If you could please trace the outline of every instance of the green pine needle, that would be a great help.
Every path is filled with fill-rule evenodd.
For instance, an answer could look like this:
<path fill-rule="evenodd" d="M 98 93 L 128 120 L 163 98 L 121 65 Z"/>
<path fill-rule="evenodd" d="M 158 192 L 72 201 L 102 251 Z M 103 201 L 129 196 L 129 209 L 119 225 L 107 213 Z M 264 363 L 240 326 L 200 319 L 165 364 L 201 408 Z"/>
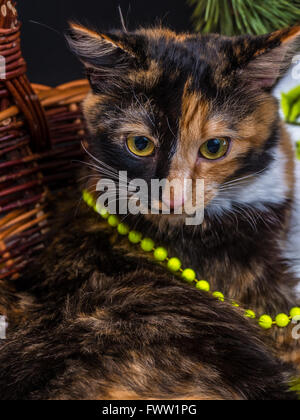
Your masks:
<path fill-rule="evenodd" d="M 235 35 L 248 34 L 258 35 L 271 32 L 275 30 L 294 25 L 300 23 L 300 0 L 205 0 L 187 0 L 190 5 L 195 6 L 193 15 L 193 19 L 196 31 L 203 33 L 209 33 L 213 32 L 231 36 Z"/>

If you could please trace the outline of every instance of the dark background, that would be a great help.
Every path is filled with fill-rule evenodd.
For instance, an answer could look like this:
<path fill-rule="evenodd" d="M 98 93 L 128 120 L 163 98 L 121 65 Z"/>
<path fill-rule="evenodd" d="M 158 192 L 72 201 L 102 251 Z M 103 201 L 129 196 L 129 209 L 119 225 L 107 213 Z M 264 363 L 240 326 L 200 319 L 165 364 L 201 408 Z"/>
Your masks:
<path fill-rule="evenodd" d="M 22 25 L 22 42 L 23 54 L 27 62 L 30 81 L 54 86 L 83 76 L 82 66 L 68 50 L 63 34 L 67 27 L 68 20 L 73 19 L 84 24 L 91 24 L 93 28 L 98 28 L 104 30 L 120 27 L 120 20 L 117 5 L 121 6 L 128 28 L 132 29 L 142 25 L 152 25 L 161 22 L 176 30 L 192 30 L 191 17 L 193 9 L 187 4 L 186 0 L 61 0 L 18 0 L 18 10 Z M 39 25 L 30 21 L 40 22 Z M 52 29 L 40 25 L 40 24 L 48 26 Z"/>

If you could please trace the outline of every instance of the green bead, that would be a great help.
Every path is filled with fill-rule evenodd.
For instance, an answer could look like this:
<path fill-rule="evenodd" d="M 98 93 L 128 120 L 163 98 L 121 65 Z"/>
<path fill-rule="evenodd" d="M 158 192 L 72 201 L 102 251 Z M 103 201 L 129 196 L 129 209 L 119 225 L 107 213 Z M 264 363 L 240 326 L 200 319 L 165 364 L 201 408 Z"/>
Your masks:
<path fill-rule="evenodd" d="M 220 292 L 214 292 L 213 295 L 215 298 L 223 302 L 224 302 L 225 298 L 223 294 Z"/>
<path fill-rule="evenodd" d="M 183 279 L 190 283 L 194 282 L 196 279 L 196 274 L 194 270 L 190 269 L 185 269 L 182 274 Z"/>
<path fill-rule="evenodd" d="M 83 192 L 82 197 L 85 202 L 89 201 L 88 200 L 89 194 L 87 191 L 87 190 L 83 190 Z"/>
<path fill-rule="evenodd" d="M 142 250 L 146 252 L 152 252 L 155 246 L 155 244 L 153 240 L 149 238 L 146 238 L 142 240 L 141 245 Z"/>
<path fill-rule="evenodd" d="M 110 215 L 108 211 L 104 208 L 103 208 L 101 209 L 100 209 L 99 213 L 102 218 L 106 220 L 110 217 Z"/>
<path fill-rule="evenodd" d="M 161 247 L 158 247 L 154 252 L 154 257 L 156 261 L 162 262 L 166 260 L 168 256 L 168 253 L 166 249 Z"/>
<path fill-rule="evenodd" d="M 94 205 L 94 199 L 92 195 L 93 194 L 90 194 L 86 189 L 83 193 L 83 199 L 87 204 L 88 206 L 93 207 Z"/>
<path fill-rule="evenodd" d="M 260 317 L 259 322 L 260 327 L 266 330 L 272 329 L 273 321 L 271 317 L 267 315 L 264 315 Z"/>
<path fill-rule="evenodd" d="M 126 224 L 122 223 L 118 225 L 118 232 L 121 236 L 125 236 L 129 234 L 130 230 L 129 226 Z"/>
<path fill-rule="evenodd" d="M 104 207 L 101 207 L 97 202 L 94 206 L 94 208 L 95 212 L 100 213 L 103 208 Z"/>
<path fill-rule="evenodd" d="M 129 234 L 128 238 L 131 243 L 133 244 L 137 244 L 141 242 L 142 238 L 142 234 L 139 232 L 135 231 L 131 231 Z"/>
<path fill-rule="evenodd" d="M 87 204 L 91 207 L 93 207 L 95 203 L 93 198 L 91 194 L 90 197 L 88 199 Z"/>
<path fill-rule="evenodd" d="M 241 306 L 237 303 L 238 302 L 233 301 L 231 302 L 232 306 L 237 308 Z"/>
<path fill-rule="evenodd" d="M 290 316 L 293 318 L 300 317 L 300 308 L 298 307 L 293 308 L 290 312 Z"/>
<path fill-rule="evenodd" d="M 86 202 L 87 202 L 87 191 L 85 190 L 83 190 L 82 197 L 83 201 Z"/>
<path fill-rule="evenodd" d="M 114 227 L 114 228 L 118 226 L 120 222 L 118 217 L 114 215 L 110 215 L 112 216 L 109 216 L 108 220 L 108 224 L 112 227 Z"/>
<path fill-rule="evenodd" d="M 285 314 L 279 314 L 276 318 L 276 323 L 278 327 L 283 328 L 287 327 L 289 325 L 290 321 L 289 317 Z"/>
<path fill-rule="evenodd" d="M 171 258 L 168 262 L 168 269 L 173 272 L 178 272 L 181 268 L 182 264 L 180 260 L 177 258 Z"/>
<path fill-rule="evenodd" d="M 94 207 L 95 212 L 96 212 L 101 215 L 105 213 L 108 214 L 107 210 L 104 207 L 100 206 L 97 202 Z"/>
<path fill-rule="evenodd" d="M 210 285 L 207 281 L 203 280 L 197 282 L 196 287 L 197 289 L 205 292 L 209 292 L 210 290 Z"/>
<path fill-rule="evenodd" d="M 255 319 L 256 317 L 256 316 L 255 312 L 251 310 L 247 310 L 245 313 L 245 317 L 252 319 Z"/>

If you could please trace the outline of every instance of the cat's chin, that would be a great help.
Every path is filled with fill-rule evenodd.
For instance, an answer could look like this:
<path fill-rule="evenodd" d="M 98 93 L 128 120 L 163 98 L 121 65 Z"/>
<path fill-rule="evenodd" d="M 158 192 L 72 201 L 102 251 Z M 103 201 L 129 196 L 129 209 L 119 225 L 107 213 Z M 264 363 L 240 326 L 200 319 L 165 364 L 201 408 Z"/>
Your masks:
<path fill-rule="evenodd" d="M 147 214 L 149 215 L 144 215 L 144 218 L 148 221 L 162 229 L 167 226 L 174 227 L 179 227 L 185 225 L 186 225 L 186 221 L 189 216 L 185 214 L 161 214 L 157 215 L 151 214 Z"/>

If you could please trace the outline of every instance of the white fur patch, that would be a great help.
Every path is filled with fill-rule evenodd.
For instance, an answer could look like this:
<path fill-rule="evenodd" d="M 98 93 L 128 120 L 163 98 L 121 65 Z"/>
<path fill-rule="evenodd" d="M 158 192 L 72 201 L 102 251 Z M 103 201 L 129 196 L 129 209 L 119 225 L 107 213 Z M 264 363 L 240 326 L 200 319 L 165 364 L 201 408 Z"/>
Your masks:
<path fill-rule="evenodd" d="M 290 230 L 287 244 L 284 244 L 284 256 L 291 261 L 291 271 L 297 275 L 300 279 L 300 161 L 296 160 L 296 187 L 295 185 L 296 198 L 291 223 L 291 228 Z M 299 84 L 299 80 L 293 76 L 293 72 L 298 65 L 299 65 L 297 60 L 288 73 L 277 86 L 274 92 L 274 94 L 280 101 L 282 92 L 288 92 Z M 289 125 L 285 126 L 288 130 L 292 140 L 295 142 L 300 140 L 300 127 Z M 298 294 L 300 298 L 300 281 L 297 290 L 298 288 Z M 283 115 L 282 110 L 281 113 Z"/>
<path fill-rule="evenodd" d="M 278 147 L 274 152 L 274 160 L 268 169 L 252 177 L 247 177 L 227 186 L 223 186 L 217 197 L 209 204 L 207 211 L 213 215 L 220 215 L 232 210 L 232 205 L 239 205 L 248 207 L 253 209 L 264 210 L 266 204 L 279 204 L 284 202 L 288 193 L 288 186 L 284 175 L 286 162 L 286 158 Z"/>
<path fill-rule="evenodd" d="M 296 176 L 295 195 L 295 199 L 291 221 L 291 226 L 290 231 L 288 236 L 288 240 L 283 246 L 283 254 L 290 262 L 291 270 L 300 280 L 300 161 L 296 159 Z M 287 128 L 292 139 L 293 143 L 300 140 L 300 127 L 287 125 Z M 300 281 L 297 290 L 300 298 Z"/>
<path fill-rule="evenodd" d="M 234 212 L 233 205 L 242 205 L 253 209 L 264 210 L 266 204 L 279 204 L 284 202 L 287 196 L 288 188 L 286 181 L 285 171 L 286 159 L 283 153 L 278 148 L 274 155 L 274 160 L 269 169 L 254 177 L 245 180 L 246 183 L 234 184 L 234 188 L 223 191 L 211 202 L 207 209 L 208 213 L 219 218 L 223 214 Z M 291 222 L 291 227 L 288 236 L 288 240 L 282 243 L 283 257 L 290 261 L 290 271 L 300 279 L 300 161 L 296 160 L 296 183 L 295 190 L 296 194 Z M 300 298 L 300 281 L 297 290 L 298 294 Z M 249 221 L 251 221 L 255 228 L 255 219 Z M 296 139 L 294 132 L 293 138 Z M 300 132 L 298 138 L 300 140 Z M 251 213 L 248 217 L 251 218 Z"/>
<path fill-rule="evenodd" d="M 286 257 L 291 261 L 291 268 L 292 272 L 296 274 L 300 278 L 300 161 L 297 159 L 296 168 L 296 190 L 295 188 L 296 195 L 291 223 L 291 228 L 289 234 L 288 240 L 285 248 L 284 255 Z M 297 290 L 300 297 L 300 283 L 299 283 Z"/>
<path fill-rule="evenodd" d="M 286 162 L 286 158 L 279 148 L 274 153 L 274 160 L 269 168 L 260 175 L 249 185 L 242 189 L 238 197 L 238 203 L 249 205 L 260 208 L 264 203 L 279 204 L 285 201 L 288 191 L 288 186 L 286 182 L 286 178 L 284 175 Z"/>

